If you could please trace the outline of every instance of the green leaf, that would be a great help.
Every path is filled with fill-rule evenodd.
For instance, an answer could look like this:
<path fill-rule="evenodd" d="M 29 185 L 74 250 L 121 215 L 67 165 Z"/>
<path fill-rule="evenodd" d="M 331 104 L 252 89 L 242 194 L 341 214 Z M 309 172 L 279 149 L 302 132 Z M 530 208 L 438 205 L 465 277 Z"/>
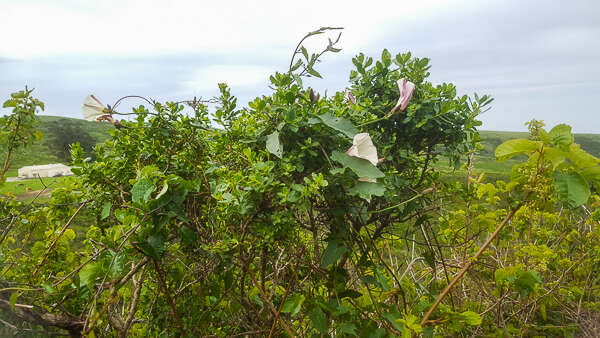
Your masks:
<path fill-rule="evenodd" d="M 351 323 L 343 323 L 339 325 L 339 327 L 340 331 L 347 334 L 356 336 L 356 325 L 355 325 Z"/>
<path fill-rule="evenodd" d="M 592 168 L 588 168 L 582 171 L 581 173 L 586 179 L 590 181 L 600 190 L 600 167 L 594 167 Z"/>
<path fill-rule="evenodd" d="M 382 53 L 382 60 L 383 64 L 387 67 L 391 65 L 391 56 L 390 52 L 386 49 L 384 49 Z"/>
<path fill-rule="evenodd" d="M 291 317 L 297 314 L 300 310 L 301 306 L 305 299 L 305 296 L 301 294 L 296 294 L 292 297 L 287 299 L 283 306 L 281 310 L 281 312 L 286 313 L 290 313 Z"/>
<path fill-rule="evenodd" d="M 600 160 L 594 156 L 581 149 L 579 144 L 572 143 L 569 147 L 569 152 L 568 150 L 567 157 L 579 168 L 584 168 L 593 167 L 599 164 Z"/>
<path fill-rule="evenodd" d="M 519 276 L 514 283 L 515 287 L 517 291 L 520 295 L 523 300 L 525 298 L 535 290 L 535 286 L 541 284 L 542 282 L 540 275 L 535 271 L 526 271 L 519 275 Z"/>
<path fill-rule="evenodd" d="M 303 63 L 304 62 L 300 59 L 299 58 L 295 64 L 294 64 L 290 70 L 291 71 L 293 72 L 294 71 L 298 69 Z"/>
<path fill-rule="evenodd" d="M 462 320 L 463 318 L 467 324 L 473 326 L 481 325 L 482 321 L 482 320 L 481 316 L 477 313 L 472 311 L 466 311 L 461 313 Z"/>
<path fill-rule="evenodd" d="M 110 216 L 110 212 L 112 205 L 113 204 L 109 202 L 105 202 L 103 205 L 103 207 L 101 213 L 101 219 L 103 220 Z"/>
<path fill-rule="evenodd" d="M 322 264 L 323 267 L 327 267 L 332 264 L 338 261 L 342 256 L 342 255 L 348 251 L 348 248 L 344 246 L 343 242 L 337 238 L 333 240 L 329 241 L 327 246 L 323 253 Z"/>
<path fill-rule="evenodd" d="M 560 171 L 554 171 L 554 178 L 555 186 L 559 200 L 569 208 L 576 208 L 586 203 L 591 194 L 590 189 L 586 181 L 580 174 L 572 172 L 573 173 L 567 173 Z"/>
<path fill-rule="evenodd" d="M 86 285 L 92 288 L 92 285 L 95 280 L 99 274 L 100 272 L 100 266 L 101 265 L 96 262 L 92 263 L 89 263 L 84 266 L 79 272 L 80 285 Z"/>
<path fill-rule="evenodd" d="M 381 183 L 365 182 L 359 181 L 356 185 L 348 190 L 349 195 L 357 196 L 364 199 L 369 203 L 372 195 L 379 196 L 383 196 L 386 190 L 385 185 Z"/>
<path fill-rule="evenodd" d="M 151 179 L 144 177 L 138 180 L 131 190 L 132 198 L 132 202 L 139 204 L 143 204 L 149 201 L 151 195 L 156 189 L 156 187 Z"/>
<path fill-rule="evenodd" d="M 525 139 L 512 139 L 514 140 L 509 140 L 501 144 L 497 147 L 495 151 L 495 155 L 498 161 L 502 161 L 524 153 L 530 153 L 540 149 L 541 143 L 542 142 L 538 142 Z"/>
<path fill-rule="evenodd" d="M 280 132 L 276 131 L 271 134 L 267 136 L 266 147 L 269 152 L 273 154 L 279 158 L 282 158 L 282 154 L 283 150 L 279 140 L 279 133 Z"/>
<path fill-rule="evenodd" d="M 370 162 L 367 160 L 356 157 L 350 156 L 344 153 L 337 151 L 332 151 L 331 159 L 341 164 L 344 168 L 350 168 L 354 172 L 360 177 L 373 178 L 373 179 L 385 177 L 385 174 L 382 172 Z"/>
<path fill-rule="evenodd" d="M 303 81 L 302 83 L 301 77 L 296 74 L 292 74 L 292 77 L 297 83 L 300 87 L 303 87 Z"/>
<path fill-rule="evenodd" d="M 325 335 L 326 333 L 327 335 L 327 322 L 325 314 L 321 309 L 320 307 L 315 307 L 313 311 L 311 312 L 309 316 L 312 322 L 312 326 L 320 333 Z"/>
<path fill-rule="evenodd" d="M 395 328 L 400 331 L 403 331 L 403 325 L 400 324 L 401 317 L 400 313 L 396 312 L 389 312 L 391 313 L 387 313 L 383 314 L 383 317 L 389 321 L 392 325 Z"/>
<path fill-rule="evenodd" d="M 350 121 L 342 117 L 336 117 L 329 113 L 319 116 L 319 117 L 324 124 L 334 129 L 343 133 L 350 138 L 352 138 L 359 132 L 355 125 Z"/>
<path fill-rule="evenodd" d="M 11 311 L 14 311 L 15 306 L 17 299 L 19 295 L 19 293 L 17 292 L 13 292 L 10 297 L 9 300 L 9 304 Z"/>
<path fill-rule="evenodd" d="M 553 167 L 553 169 L 555 169 L 561 164 L 565 161 L 566 157 L 565 152 L 558 148 L 546 148 L 548 149 L 544 149 L 544 158 L 552 163 Z"/>
<path fill-rule="evenodd" d="M 55 294 L 57 291 L 53 286 L 52 284 L 48 283 L 42 283 L 42 287 L 45 289 L 48 294 Z"/>
<path fill-rule="evenodd" d="M 559 124 L 553 128 L 548 134 L 548 137 L 553 145 L 557 146 L 566 151 L 568 151 L 569 147 L 574 141 L 574 137 L 571 131 L 571 126 L 564 124 Z"/>
<path fill-rule="evenodd" d="M 162 236 L 156 235 L 151 235 L 145 242 L 138 244 L 139 248 L 147 255 L 157 260 L 159 260 L 163 253 L 165 252 L 166 248 L 164 244 L 164 240 Z"/>
<path fill-rule="evenodd" d="M 191 246 L 195 244 L 196 244 L 197 240 L 196 232 L 190 228 L 182 225 L 181 228 L 181 232 L 182 240 L 185 245 Z"/>
<path fill-rule="evenodd" d="M 322 78 L 322 76 L 317 71 L 312 68 L 308 68 L 307 71 L 310 75 L 320 78 Z"/>
<path fill-rule="evenodd" d="M 13 99 L 9 99 L 3 103 L 3 108 L 16 107 L 18 103 L 18 101 Z"/>

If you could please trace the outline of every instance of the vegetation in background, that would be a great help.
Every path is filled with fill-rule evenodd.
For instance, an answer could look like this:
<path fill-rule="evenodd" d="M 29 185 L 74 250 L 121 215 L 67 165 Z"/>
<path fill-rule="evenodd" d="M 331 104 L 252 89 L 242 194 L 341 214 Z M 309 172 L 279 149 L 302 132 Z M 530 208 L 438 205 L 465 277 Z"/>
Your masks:
<path fill-rule="evenodd" d="M 355 57 L 348 90 L 325 98 L 303 84 L 304 76 L 321 77 L 314 68 L 322 54 L 339 51 L 336 37 L 319 53 L 311 53 L 299 42 L 287 71 L 270 76 L 272 93 L 254 99 L 241 110 L 225 84 L 218 85 L 221 93 L 213 115 L 203 102 L 154 104 L 133 109 L 138 118 L 110 131 L 110 139 L 96 148 L 97 159 L 90 161 L 81 145 L 71 147 L 77 177 L 65 179 L 43 207 L 0 198 L 0 319 L 7 324 L 0 333 L 45 335 L 66 332 L 73 336 L 315 336 L 400 337 L 425 336 L 593 336 L 600 332 L 600 195 L 600 160 L 580 147 L 566 124 L 546 129 L 540 121 L 530 122 L 530 134 L 495 146 L 494 155 L 501 161 L 515 161 L 507 180 L 489 183 L 477 171 L 473 159 L 481 148 L 477 117 L 492 102 L 488 96 L 458 96 L 454 85 L 428 83 L 429 59 L 383 51 L 378 61 L 362 54 Z M 358 135 L 371 138 L 379 159 L 376 163 L 346 154 Z M 458 167 L 466 158 L 465 183 L 443 180 L 438 168 L 442 160 Z M 400 78 L 417 86 L 405 111 L 396 111 Z M 323 27 L 304 38 L 334 30 Z"/>

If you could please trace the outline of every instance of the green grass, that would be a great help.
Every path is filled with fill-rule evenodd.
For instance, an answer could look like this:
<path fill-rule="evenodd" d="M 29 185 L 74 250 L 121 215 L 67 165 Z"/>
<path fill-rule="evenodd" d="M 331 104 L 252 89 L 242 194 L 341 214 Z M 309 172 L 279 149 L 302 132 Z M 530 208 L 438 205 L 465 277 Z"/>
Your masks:
<path fill-rule="evenodd" d="M 528 138 L 529 133 L 525 132 L 486 131 L 480 131 L 481 141 L 483 148 L 474 158 L 473 169 L 474 175 L 478 175 L 484 171 L 488 182 L 493 182 L 497 180 L 508 180 L 511 168 L 526 159 L 524 155 L 508 160 L 501 162 L 496 161 L 494 154 L 495 148 L 500 144 L 511 139 L 522 138 Z M 582 149 L 595 156 L 600 157 L 600 134 L 575 134 L 575 142 L 580 144 Z M 441 172 L 446 178 L 457 179 L 463 181 L 466 179 L 466 172 L 459 170 L 455 171 L 447 165 L 447 160 L 441 160 L 436 164 L 435 168 Z M 463 159 L 464 164 L 467 159 Z"/>
<path fill-rule="evenodd" d="M 0 187 L 0 194 L 11 193 L 15 195 L 21 195 L 32 191 L 36 191 L 44 189 L 44 185 L 50 190 L 54 189 L 60 182 L 61 178 L 42 178 L 42 180 L 38 179 L 31 179 L 19 181 L 11 182 L 5 182 L 3 186 Z"/>
<path fill-rule="evenodd" d="M 42 132 L 43 136 L 41 140 L 38 140 L 28 147 L 24 149 L 20 149 L 11 156 L 11 165 L 8 177 L 17 176 L 16 169 L 20 168 L 24 166 L 54 163 L 61 163 L 48 147 L 47 142 L 55 137 L 48 127 L 49 123 L 64 121 L 68 120 L 72 121 L 78 125 L 90 135 L 98 144 L 110 138 L 108 131 L 113 128 L 110 124 L 104 123 L 92 122 L 80 119 L 75 119 L 63 117 L 51 116 L 38 116 L 38 121 L 37 128 Z M 0 143 L 0 159 L 4 159 L 6 155 L 6 147 Z"/>

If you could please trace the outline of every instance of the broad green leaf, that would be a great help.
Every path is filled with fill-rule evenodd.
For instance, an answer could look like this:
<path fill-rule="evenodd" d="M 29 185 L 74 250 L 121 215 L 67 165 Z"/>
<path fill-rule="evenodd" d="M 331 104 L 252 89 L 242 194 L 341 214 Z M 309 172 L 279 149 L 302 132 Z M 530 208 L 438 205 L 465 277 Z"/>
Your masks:
<path fill-rule="evenodd" d="M 513 157 L 522 154 L 534 152 L 540 148 L 542 142 L 538 142 L 525 139 L 512 139 L 514 140 L 509 140 L 501 144 L 497 147 L 495 151 L 495 155 L 498 161 L 502 161 Z"/>
<path fill-rule="evenodd" d="M 461 316 L 465 321 L 468 325 L 477 326 L 477 325 L 481 325 L 482 321 L 482 320 L 481 316 L 477 313 L 472 311 L 466 311 L 461 313 Z"/>
<path fill-rule="evenodd" d="M 87 285 L 91 287 L 93 285 L 91 285 L 95 280 L 99 274 L 100 272 L 100 265 L 97 261 L 93 263 L 89 263 L 84 266 L 79 272 L 80 285 Z"/>
<path fill-rule="evenodd" d="M 579 168 L 584 168 L 593 167 L 599 164 L 600 160 L 594 156 L 581 149 L 579 144 L 572 143 L 569 147 L 569 152 L 568 150 L 567 157 Z"/>
<path fill-rule="evenodd" d="M 553 169 L 555 169 L 561 164 L 565 161 L 566 157 L 565 152 L 563 151 L 559 148 L 546 148 L 548 149 L 544 149 L 544 158 L 552 163 L 553 167 Z"/>
<path fill-rule="evenodd" d="M 560 148 L 566 151 L 568 150 L 570 145 L 574 142 L 574 137 L 571 131 L 571 127 L 565 124 L 559 124 L 553 128 L 548 134 L 548 138 L 550 139 L 551 143 Z"/>
<path fill-rule="evenodd" d="M 351 323 L 343 323 L 339 325 L 339 328 L 341 332 L 351 335 L 356 336 L 356 325 L 355 325 Z"/>
<path fill-rule="evenodd" d="M 312 326 L 320 333 L 323 334 L 327 334 L 327 322 L 325 314 L 321 309 L 320 307 L 315 307 L 313 311 L 311 312 L 309 316 L 312 322 Z"/>
<path fill-rule="evenodd" d="M 336 117 L 329 113 L 319 116 L 319 117 L 324 124 L 334 129 L 343 133 L 350 138 L 352 138 L 359 132 L 355 125 L 350 121 L 342 117 Z"/>
<path fill-rule="evenodd" d="M 587 180 L 592 182 L 599 190 L 600 188 L 600 167 L 595 167 L 591 168 L 588 168 L 582 171 L 582 176 L 584 176 Z"/>
<path fill-rule="evenodd" d="M 370 162 L 367 160 L 356 157 L 350 156 L 344 153 L 337 151 L 332 151 L 331 159 L 341 164 L 344 168 L 349 168 L 360 177 L 373 178 L 380 178 L 385 177 L 385 174 L 382 172 Z"/>
<path fill-rule="evenodd" d="M 305 298 L 305 296 L 301 294 L 295 294 L 295 295 L 287 299 L 283 306 L 281 310 L 281 312 L 286 313 L 290 313 L 291 317 L 295 315 L 300 311 L 302 303 L 304 302 Z"/>
<path fill-rule="evenodd" d="M 383 196 L 385 192 L 385 185 L 381 183 L 376 183 L 359 181 L 356 185 L 348 190 L 350 195 L 357 196 L 364 199 L 369 202 L 370 202 L 372 195 L 379 196 Z"/>
<path fill-rule="evenodd" d="M 192 245 L 196 244 L 197 240 L 197 237 L 195 231 L 188 227 L 183 225 L 182 224 L 181 229 L 182 242 L 186 245 L 192 246 Z"/>
<path fill-rule="evenodd" d="M 138 180 L 131 190 L 132 198 L 133 203 L 143 204 L 149 201 L 151 195 L 156 189 L 156 187 L 151 179 L 144 177 Z"/>
<path fill-rule="evenodd" d="M 390 289 L 387 282 L 387 278 L 383 275 L 379 269 L 377 269 L 376 272 L 378 283 L 382 291 L 386 292 L 390 290 Z"/>
<path fill-rule="evenodd" d="M 165 252 L 166 248 L 164 244 L 164 238 L 158 235 L 151 235 L 145 242 L 138 244 L 139 248 L 147 255 L 157 260 L 159 260 L 163 253 Z"/>
<path fill-rule="evenodd" d="M 403 329 L 403 325 L 401 325 L 400 321 L 402 317 L 401 317 L 400 313 L 396 312 L 389 312 L 391 313 L 386 313 L 382 315 L 385 319 L 386 319 L 391 323 L 393 327 L 400 331 L 404 330 Z"/>
<path fill-rule="evenodd" d="M 333 240 L 329 241 L 327 246 L 323 253 L 322 266 L 326 267 L 337 262 L 348 249 L 344 245 L 342 241 L 338 239 Z"/>
<path fill-rule="evenodd" d="M 569 208 L 575 208 L 586 203 L 591 194 L 589 186 L 583 177 L 577 173 L 567 173 L 560 171 L 554 171 L 554 178 L 555 186 L 559 200 Z"/>
<path fill-rule="evenodd" d="M 523 300 L 525 298 L 534 291 L 536 286 L 542 283 L 541 277 L 539 275 L 536 271 L 526 271 L 519 275 L 519 277 L 514 281 L 515 288 L 520 295 Z"/>
<path fill-rule="evenodd" d="M 283 150 L 279 139 L 279 133 L 280 132 L 276 131 L 271 134 L 267 136 L 266 147 L 269 152 L 273 154 L 279 158 L 282 158 L 282 154 Z"/>
<path fill-rule="evenodd" d="M 110 216 L 110 212 L 112 205 L 113 204 L 109 202 L 105 202 L 103 205 L 103 207 L 101 213 L 101 219 L 103 220 Z"/>

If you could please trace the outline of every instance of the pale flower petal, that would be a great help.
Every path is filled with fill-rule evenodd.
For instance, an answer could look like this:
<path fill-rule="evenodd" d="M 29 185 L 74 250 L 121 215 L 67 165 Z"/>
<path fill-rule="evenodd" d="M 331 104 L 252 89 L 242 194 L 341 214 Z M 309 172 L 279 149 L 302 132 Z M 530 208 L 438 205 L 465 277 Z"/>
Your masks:
<path fill-rule="evenodd" d="M 102 103 L 102 102 L 93 95 L 88 95 L 84 100 L 82 108 L 82 114 L 84 118 L 89 121 L 94 121 L 100 116 L 106 113 L 107 111 L 106 107 Z"/>
<path fill-rule="evenodd" d="M 353 140 L 353 144 L 346 152 L 347 155 L 367 160 L 376 166 L 379 162 L 379 159 L 377 155 L 377 150 L 372 141 L 368 133 L 359 133 L 354 136 Z M 376 179 L 365 177 L 361 177 L 358 181 L 377 183 Z"/>
<path fill-rule="evenodd" d="M 392 110 L 393 113 L 397 110 L 403 111 L 407 106 L 412 97 L 415 88 L 415 84 L 403 78 L 399 80 L 398 79 L 397 83 L 400 92 L 400 96 L 396 105 Z"/>

